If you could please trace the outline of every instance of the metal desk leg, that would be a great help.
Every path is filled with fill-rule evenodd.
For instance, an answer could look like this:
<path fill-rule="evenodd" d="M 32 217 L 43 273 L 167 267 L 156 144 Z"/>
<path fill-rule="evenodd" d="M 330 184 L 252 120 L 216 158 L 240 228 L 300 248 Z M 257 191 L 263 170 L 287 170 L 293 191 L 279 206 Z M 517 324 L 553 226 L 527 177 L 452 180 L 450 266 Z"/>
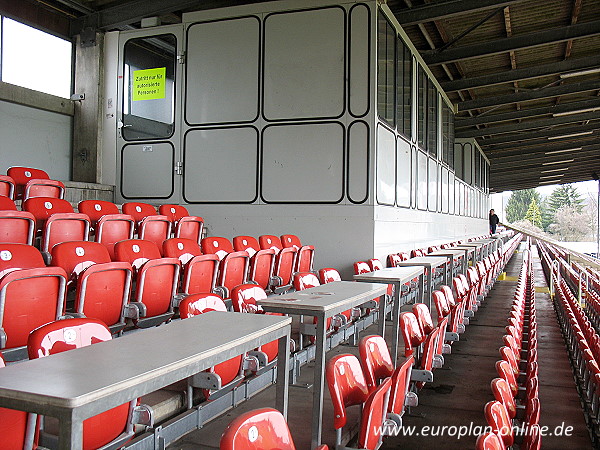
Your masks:
<path fill-rule="evenodd" d="M 401 283 L 397 283 L 393 298 L 392 313 L 392 354 L 394 366 L 396 366 L 398 354 L 399 325 L 400 296 L 402 287 Z"/>
<path fill-rule="evenodd" d="M 314 375 L 313 409 L 312 414 L 312 431 L 311 448 L 316 448 L 321 444 L 322 430 L 323 400 L 323 394 L 325 375 L 325 352 L 326 330 L 326 318 L 318 315 L 316 327 L 316 349 Z"/>
<path fill-rule="evenodd" d="M 432 288 L 433 278 L 433 270 L 434 268 L 430 266 L 428 271 L 427 278 L 427 304 L 430 311 L 431 311 Z"/>
<path fill-rule="evenodd" d="M 425 277 L 426 279 L 424 272 L 420 275 L 420 279 L 419 298 L 418 302 L 423 303 L 425 302 Z"/>
<path fill-rule="evenodd" d="M 384 336 L 385 332 L 385 328 L 386 306 L 386 295 L 383 295 L 379 297 L 379 333 L 383 338 Z"/>
<path fill-rule="evenodd" d="M 82 450 L 83 434 L 83 420 L 78 420 L 74 415 L 72 410 L 59 418 L 59 439 L 58 450 Z"/>
<path fill-rule="evenodd" d="M 277 369 L 276 392 L 276 407 L 283 415 L 287 421 L 288 405 L 288 392 L 289 374 L 290 344 L 289 340 L 290 338 L 289 329 L 287 334 L 278 340 L 278 354 Z"/>

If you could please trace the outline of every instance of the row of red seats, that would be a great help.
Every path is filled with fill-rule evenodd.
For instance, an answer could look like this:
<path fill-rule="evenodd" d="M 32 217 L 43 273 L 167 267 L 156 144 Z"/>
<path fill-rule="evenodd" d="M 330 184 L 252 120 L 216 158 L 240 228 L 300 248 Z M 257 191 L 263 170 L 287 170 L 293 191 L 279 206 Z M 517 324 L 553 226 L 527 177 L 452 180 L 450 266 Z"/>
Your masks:
<path fill-rule="evenodd" d="M 186 208 L 180 205 L 160 205 L 158 214 L 156 208 L 150 204 L 133 202 L 123 204 L 121 213 L 117 205 L 111 202 L 96 200 L 86 200 L 79 203 L 78 208 L 79 213 L 75 213 L 70 203 L 60 198 L 42 197 L 29 198 L 23 202 L 22 211 L 18 211 L 13 201 L 5 197 L 0 197 L 0 242 L 35 244 L 44 252 L 50 252 L 53 246 L 58 243 L 77 240 L 88 240 L 92 235 L 96 241 L 106 246 L 110 254 L 114 257 L 114 244 L 119 241 L 135 237 L 152 241 L 159 245 L 171 236 L 191 239 L 199 243 L 202 236 L 204 223 L 202 217 L 190 216 Z"/>
<path fill-rule="evenodd" d="M 511 447 L 518 438 L 522 438 L 519 448 L 530 450 L 539 450 L 541 446 L 541 437 L 539 431 L 540 406 L 538 386 L 537 339 L 537 326 L 535 302 L 535 293 L 531 252 L 526 250 L 524 257 L 503 341 L 504 345 L 498 350 L 502 359 L 495 364 L 499 377 L 491 381 L 491 389 L 496 400 L 487 403 L 484 409 L 485 417 L 492 431 L 480 436 L 476 444 L 478 450 L 503 450 Z M 524 430 L 523 436 L 515 436 L 515 429 Z"/>
<path fill-rule="evenodd" d="M 8 168 L 7 175 L 0 175 L 0 206 L 3 202 L 2 196 L 12 200 L 26 200 L 32 197 L 52 197 L 64 199 L 65 187 L 63 183 L 57 180 L 50 179 L 48 173 L 40 169 L 25 167 L 15 167 Z"/>
<path fill-rule="evenodd" d="M 27 350 L 30 360 L 109 340 L 111 336 L 109 329 L 100 321 L 92 319 L 70 319 L 48 323 L 32 331 L 27 338 Z M 133 399 L 128 402 L 84 421 L 83 426 L 83 449 L 88 450 L 108 447 L 119 448 L 134 436 L 134 425 L 153 426 L 153 414 L 148 406 L 139 404 L 139 399 Z M 37 449 L 41 420 L 34 414 L 4 408 L 0 408 L 0 433 L 3 449 Z M 5 362 L 0 352 L 0 375 Z"/>

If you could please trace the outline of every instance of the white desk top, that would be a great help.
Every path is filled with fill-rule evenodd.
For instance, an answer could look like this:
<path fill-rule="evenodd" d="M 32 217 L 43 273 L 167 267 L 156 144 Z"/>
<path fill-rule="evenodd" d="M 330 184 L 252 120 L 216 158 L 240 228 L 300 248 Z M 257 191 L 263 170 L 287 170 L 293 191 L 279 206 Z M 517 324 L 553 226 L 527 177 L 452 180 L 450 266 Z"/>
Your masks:
<path fill-rule="evenodd" d="M 264 310 L 289 314 L 304 315 L 324 314 L 325 317 L 330 317 L 336 314 L 385 294 L 387 290 L 386 284 L 360 283 L 348 281 L 338 281 L 325 284 L 312 288 L 279 296 L 273 296 L 257 302 Z"/>
<path fill-rule="evenodd" d="M 465 250 L 452 249 L 443 249 L 433 252 L 430 253 L 426 256 L 449 256 L 460 257 L 464 256 L 465 252 Z"/>
<path fill-rule="evenodd" d="M 144 330 L 90 346 L 16 364 L 0 369 L 0 405 L 13 408 L 49 414 L 78 408 L 100 400 L 102 404 L 91 407 L 83 415 L 87 417 L 166 386 L 289 333 L 291 318 L 281 316 L 246 314 L 226 312 L 210 312 L 195 317 Z"/>
<path fill-rule="evenodd" d="M 417 257 L 406 260 L 399 263 L 401 266 L 422 265 L 422 266 L 435 267 L 446 264 L 447 260 L 447 257 L 429 256 L 425 256 L 421 257 Z"/>
<path fill-rule="evenodd" d="M 405 283 L 423 274 L 424 270 L 422 266 L 407 266 L 405 267 L 396 267 L 386 268 L 372 272 L 362 274 L 354 275 L 354 279 L 358 281 L 365 281 L 386 283 L 393 282 Z"/>

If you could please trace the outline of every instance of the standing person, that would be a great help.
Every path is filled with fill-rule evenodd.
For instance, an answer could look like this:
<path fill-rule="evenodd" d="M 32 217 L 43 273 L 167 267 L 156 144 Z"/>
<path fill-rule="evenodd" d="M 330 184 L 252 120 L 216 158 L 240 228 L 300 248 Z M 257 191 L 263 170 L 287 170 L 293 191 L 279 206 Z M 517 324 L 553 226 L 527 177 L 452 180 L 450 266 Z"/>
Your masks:
<path fill-rule="evenodd" d="M 496 228 L 499 222 L 499 218 L 498 217 L 495 213 L 494 209 L 491 209 L 489 213 L 489 222 L 490 232 L 492 235 L 496 233 Z"/>

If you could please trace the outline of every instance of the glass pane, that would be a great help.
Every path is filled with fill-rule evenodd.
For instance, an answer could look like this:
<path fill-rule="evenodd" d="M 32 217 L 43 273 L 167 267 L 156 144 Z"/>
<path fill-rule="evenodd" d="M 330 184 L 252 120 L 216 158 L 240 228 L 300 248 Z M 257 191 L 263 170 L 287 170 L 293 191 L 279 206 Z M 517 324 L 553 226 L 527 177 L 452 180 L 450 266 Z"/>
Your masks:
<path fill-rule="evenodd" d="M 433 159 L 430 158 L 428 162 L 428 207 L 429 211 L 437 212 L 438 198 L 438 187 L 437 183 L 438 173 L 437 162 Z"/>
<path fill-rule="evenodd" d="M 417 205 L 418 209 L 427 210 L 428 190 L 428 158 L 425 153 L 419 151 L 417 152 L 418 164 L 418 170 L 417 181 L 418 185 L 417 192 Z"/>
<path fill-rule="evenodd" d="M 427 147 L 429 154 L 436 158 L 438 157 L 437 153 L 438 147 L 438 115 L 437 111 L 438 101 L 437 89 L 431 80 L 428 79 L 428 90 L 427 113 L 427 122 L 428 140 Z"/>
<path fill-rule="evenodd" d="M 411 136 L 411 126 L 412 78 L 412 56 L 409 49 L 400 38 L 398 38 L 397 47 L 398 54 L 397 63 L 397 115 L 398 131 L 409 137 Z"/>
<path fill-rule="evenodd" d="M 174 35 L 169 34 L 156 36 L 132 39 L 126 42 L 124 50 L 124 93 L 123 98 L 122 135 L 125 140 L 142 140 L 171 137 L 174 130 L 174 123 L 176 44 L 176 39 Z"/>
<path fill-rule="evenodd" d="M 377 54 L 378 58 L 377 73 L 378 86 L 377 91 L 378 113 L 379 117 L 390 125 L 395 127 L 395 49 L 396 37 L 394 29 L 383 14 L 379 11 L 378 20 L 378 50 Z"/>
<path fill-rule="evenodd" d="M 397 138 L 397 149 L 396 192 L 396 202 L 398 206 L 410 207 L 411 199 L 411 176 L 412 172 L 411 163 L 411 148 L 410 144 L 401 138 Z"/>
<path fill-rule="evenodd" d="M 2 81 L 64 98 L 69 98 L 71 94 L 72 66 L 72 43 L 68 41 L 7 18 L 2 18 L 3 26 L 2 59 L 1 63 L 2 71 Z"/>
<path fill-rule="evenodd" d="M 464 157 L 463 146 L 460 144 L 456 144 L 454 155 L 454 161 L 455 175 L 459 178 L 464 180 L 464 172 L 463 155 Z"/>
<path fill-rule="evenodd" d="M 421 148 L 425 150 L 426 135 L 426 118 L 427 96 L 427 77 L 423 69 L 420 65 L 418 68 L 418 105 L 417 113 L 418 117 L 418 143 Z"/>
<path fill-rule="evenodd" d="M 478 187 L 482 186 L 481 185 L 481 155 L 478 150 L 477 152 L 476 150 L 474 159 L 475 161 L 475 180 L 474 185 Z"/>

